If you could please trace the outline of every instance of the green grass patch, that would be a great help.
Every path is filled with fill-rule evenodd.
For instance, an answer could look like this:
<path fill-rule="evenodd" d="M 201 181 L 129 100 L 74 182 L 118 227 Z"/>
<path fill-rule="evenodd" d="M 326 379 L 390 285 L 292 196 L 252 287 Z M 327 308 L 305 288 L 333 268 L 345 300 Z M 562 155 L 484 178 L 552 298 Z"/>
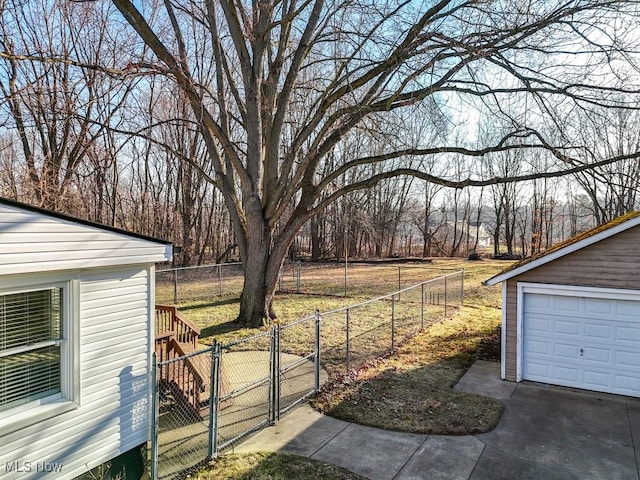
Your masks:
<path fill-rule="evenodd" d="M 236 454 L 222 456 L 210 466 L 201 470 L 191 477 L 195 480 L 288 480 L 292 479 L 301 480 L 365 480 L 365 478 L 342 468 L 321 462 L 294 455 L 269 453 L 252 453 L 248 454 Z"/>

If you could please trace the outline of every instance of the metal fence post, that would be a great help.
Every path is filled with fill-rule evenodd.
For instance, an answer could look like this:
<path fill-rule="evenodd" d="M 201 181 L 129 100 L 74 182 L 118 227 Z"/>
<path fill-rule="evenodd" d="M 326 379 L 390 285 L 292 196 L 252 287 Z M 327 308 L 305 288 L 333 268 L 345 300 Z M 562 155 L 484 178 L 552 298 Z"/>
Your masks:
<path fill-rule="evenodd" d="M 347 308 L 346 311 L 346 372 L 348 372 L 350 367 L 350 330 L 349 332 L 350 326 L 350 309 Z"/>
<path fill-rule="evenodd" d="M 401 289 L 401 266 L 398 266 L 398 286 L 397 290 L 400 291 Z M 400 300 L 400 293 L 398 293 L 398 300 Z"/>
<path fill-rule="evenodd" d="M 275 356 L 276 364 L 275 366 L 276 380 L 274 384 L 275 386 L 275 420 L 276 422 L 280 420 L 280 408 L 281 374 L 281 368 L 280 355 L 281 357 L 280 336 L 281 334 L 280 325 L 276 325 L 275 328 L 276 349 Z"/>
<path fill-rule="evenodd" d="M 392 300 L 391 317 L 391 351 L 393 351 L 395 343 L 395 295 L 392 295 L 391 300 Z"/>
<path fill-rule="evenodd" d="M 279 419 L 279 399 L 280 383 L 279 348 L 279 337 L 280 333 L 278 324 L 271 329 L 271 363 L 270 382 L 271 386 L 270 390 L 269 423 L 273 426 Z"/>
<path fill-rule="evenodd" d="M 274 396 L 275 386 L 274 388 L 275 376 L 274 368 L 275 366 L 275 326 L 271 328 L 270 337 L 270 364 L 269 381 L 270 385 L 269 392 L 268 419 L 268 423 L 273 426 L 275 417 L 274 410 L 274 404 L 275 406 Z"/>
<path fill-rule="evenodd" d="M 153 351 L 150 376 L 151 390 L 151 413 L 152 419 L 150 427 L 151 427 L 151 480 L 158 480 L 158 426 L 159 416 L 158 393 L 157 362 L 156 353 Z"/>
<path fill-rule="evenodd" d="M 316 310 L 315 315 L 315 369 L 314 387 L 316 394 L 320 388 L 320 350 L 321 346 L 320 341 L 320 322 L 321 318 L 319 310 Z"/>
<path fill-rule="evenodd" d="M 447 281 L 447 276 L 445 276 L 444 279 L 444 315 L 446 319 L 447 313 L 448 290 Z"/>
<path fill-rule="evenodd" d="M 173 270 L 174 274 L 174 305 L 177 305 L 178 303 L 178 270 L 176 269 Z"/>
<path fill-rule="evenodd" d="M 209 430 L 208 453 L 208 458 L 211 460 L 217 457 L 218 451 L 218 428 L 219 424 L 218 420 L 219 410 L 219 388 L 221 377 L 221 346 L 214 338 L 211 348 L 210 388 L 209 411 Z"/>
<path fill-rule="evenodd" d="M 421 285 L 421 329 L 424 329 L 424 317 L 425 303 L 424 284 L 423 282 Z"/>
<path fill-rule="evenodd" d="M 346 245 L 345 248 L 345 256 L 344 277 L 344 297 L 347 297 L 348 291 L 348 260 L 346 250 Z"/>

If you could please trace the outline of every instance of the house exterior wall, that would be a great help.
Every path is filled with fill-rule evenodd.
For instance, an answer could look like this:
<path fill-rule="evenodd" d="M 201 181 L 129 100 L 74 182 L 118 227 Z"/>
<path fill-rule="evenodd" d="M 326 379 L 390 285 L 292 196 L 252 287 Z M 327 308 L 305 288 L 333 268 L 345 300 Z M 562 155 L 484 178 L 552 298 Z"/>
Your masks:
<path fill-rule="evenodd" d="M 148 370 L 151 347 L 151 326 L 149 320 L 154 308 L 153 302 L 154 268 L 152 264 L 112 268 L 88 269 L 69 271 L 64 274 L 78 282 L 79 288 L 73 303 L 79 305 L 79 352 L 73 378 L 79 391 L 77 404 L 73 409 L 18 429 L 6 434 L 0 429 L 0 479 L 71 479 L 147 441 L 149 433 L 149 387 Z M 59 464 L 62 471 L 52 472 L 37 471 L 38 465 Z M 11 282 L 29 284 L 34 275 L 11 276 Z M 37 274 L 37 282 L 43 282 L 43 274 Z"/>
<path fill-rule="evenodd" d="M 640 225 L 564 256 L 507 280 L 506 297 L 503 301 L 503 306 L 506 310 L 505 354 L 505 380 L 516 381 L 517 355 L 517 283 L 522 282 L 613 288 L 640 290 L 640 273 L 638 269 L 638 263 L 640 259 Z"/>
<path fill-rule="evenodd" d="M 0 202 L 0 271 L 2 275 L 64 270 L 148 263 L 160 261 L 171 256 L 171 245 L 147 240 L 47 215 Z"/>

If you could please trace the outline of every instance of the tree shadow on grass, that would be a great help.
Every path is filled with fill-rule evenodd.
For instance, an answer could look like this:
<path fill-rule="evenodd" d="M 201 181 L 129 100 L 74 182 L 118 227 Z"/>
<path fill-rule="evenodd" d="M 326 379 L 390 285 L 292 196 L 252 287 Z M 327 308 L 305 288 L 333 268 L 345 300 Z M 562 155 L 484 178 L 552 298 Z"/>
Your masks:
<path fill-rule="evenodd" d="M 212 301 L 207 301 L 199 302 L 187 305 L 182 305 L 178 307 L 180 311 L 184 311 L 195 310 L 210 307 L 224 306 L 225 305 L 239 304 L 240 300 L 236 297 Z"/>
<path fill-rule="evenodd" d="M 220 335 L 226 334 L 240 330 L 247 327 L 236 320 L 231 321 L 220 324 L 208 326 L 201 329 L 200 337 L 214 337 Z"/>

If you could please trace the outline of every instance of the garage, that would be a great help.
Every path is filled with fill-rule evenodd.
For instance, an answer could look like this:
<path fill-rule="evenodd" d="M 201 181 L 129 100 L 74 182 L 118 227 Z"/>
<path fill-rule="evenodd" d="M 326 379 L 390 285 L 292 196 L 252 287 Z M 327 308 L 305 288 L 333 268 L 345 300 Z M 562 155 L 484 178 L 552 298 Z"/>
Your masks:
<path fill-rule="evenodd" d="M 545 293 L 539 288 L 523 286 L 522 323 L 522 378 L 526 380 L 598 391 L 640 397 L 640 376 L 637 371 L 640 364 L 640 302 L 635 293 L 611 292 L 577 290 L 571 291 L 561 290 L 556 293 Z"/>
<path fill-rule="evenodd" d="M 502 283 L 502 322 L 501 377 L 505 380 L 518 382 L 523 380 L 636 397 L 640 397 L 640 257 L 640 212 L 632 212 L 511 265 L 483 283 L 489 286 Z"/>

